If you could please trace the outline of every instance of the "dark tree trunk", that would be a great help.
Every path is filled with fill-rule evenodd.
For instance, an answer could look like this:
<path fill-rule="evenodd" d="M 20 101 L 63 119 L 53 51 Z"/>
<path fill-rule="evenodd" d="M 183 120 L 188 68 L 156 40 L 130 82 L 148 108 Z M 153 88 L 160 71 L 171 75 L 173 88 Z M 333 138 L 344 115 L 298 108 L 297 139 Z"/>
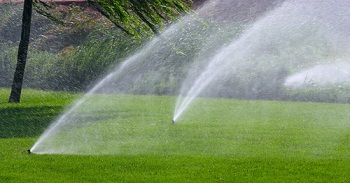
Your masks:
<path fill-rule="evenodd" d="M 32 15 L 32 6 L 33 0 L 25 0 L 24 3 L 22 21 L 22 25 L 21 38 L 18 50 L 17 64 L 14 76 L 10 97 L 8 102 L 11 103 L 19 103 L 20 101 L 22 86 L 25 68 L 27 57 L 28 48 L 30 35 L 31 17 Z"/>

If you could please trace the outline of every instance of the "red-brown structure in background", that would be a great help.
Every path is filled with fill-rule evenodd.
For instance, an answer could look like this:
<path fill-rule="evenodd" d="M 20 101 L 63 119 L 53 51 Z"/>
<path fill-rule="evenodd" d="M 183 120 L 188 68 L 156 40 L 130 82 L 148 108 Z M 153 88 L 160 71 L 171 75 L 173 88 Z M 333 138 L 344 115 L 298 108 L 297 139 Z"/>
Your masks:
<path fill-rule="evenodd" d="M 44 2 L 51 2 L 66 3 L 80 2 L 84 2 L 86 0 L 41 0 Z M 25 1 L 23 0 L 0 0 L 0 3 L 22 3 Z"/>

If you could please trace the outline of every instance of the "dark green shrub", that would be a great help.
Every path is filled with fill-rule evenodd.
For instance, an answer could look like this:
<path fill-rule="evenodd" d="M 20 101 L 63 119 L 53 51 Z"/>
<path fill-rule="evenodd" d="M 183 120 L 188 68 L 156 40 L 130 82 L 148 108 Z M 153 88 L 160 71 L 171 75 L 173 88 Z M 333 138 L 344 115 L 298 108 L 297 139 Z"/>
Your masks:
<path fill-rule="evenodd" d="M 16 57 L 18 47 L 11 46 L 8 44 L 0 44 L 0 87 L 10 87 L 12 83 L 13 76 L 15 69 L 17 57 L 17 55 Z"/>
<path fill-rule="evenodd" d="M 350 101 L 350 85 L 346 83 L 338 83 L 336 84 L 329 84 L 325 86 L 306 86 L 306 87 L 295 90 L 287 88 L 284 89 L 284 99 L 288 100 L 299 101 L 325 102 L 332 103 L 349 103 Z"/>

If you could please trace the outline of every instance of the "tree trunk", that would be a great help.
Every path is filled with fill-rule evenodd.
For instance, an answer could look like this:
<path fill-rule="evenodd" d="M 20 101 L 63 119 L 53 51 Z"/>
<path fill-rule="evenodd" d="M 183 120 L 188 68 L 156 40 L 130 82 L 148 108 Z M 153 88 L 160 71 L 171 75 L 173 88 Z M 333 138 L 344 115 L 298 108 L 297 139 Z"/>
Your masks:
<path fill-rule="evenodd" d="M 24 3 L 22 21 L 22 25 L 21 38 L 18 50 L 17 63 L 16 70 L 15 70 L 13 82 L 10 97 L 8 102 L 11 103 L 19 103 L 20 101 L 22 86 L 25 68 L 27 57 L 28 48 L 30 35 L 31 17 L 32 15 L 32 6 L 33 0 L 25 0 Z"/>

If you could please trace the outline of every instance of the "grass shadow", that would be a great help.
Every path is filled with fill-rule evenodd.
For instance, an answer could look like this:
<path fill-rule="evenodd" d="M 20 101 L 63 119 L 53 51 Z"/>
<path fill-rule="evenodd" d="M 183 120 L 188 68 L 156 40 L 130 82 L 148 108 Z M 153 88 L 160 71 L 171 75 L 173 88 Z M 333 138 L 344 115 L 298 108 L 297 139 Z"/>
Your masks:
<path fill-rule="evenodd" d="M 40 135 L 51 122 L 53 120 L 62 112 L 63 107 L 59 106 L 42 106 L 38 107 L 18 107 L 4 108 L 0 108 L 0 138 L 13 138 L 30 137 L 34 137 Z"/>
<path fill-rule="evenodd" d="M 39 107 L 22 107 L 0 108 L 0 138 L 12 138 L 35 137 L 41 135 L 44 131 L 50 124 L 54 120 L 60 115 L 64 107 L 60 106 L 41 106 Z M 84 112 L 79 114 L 76 118 L 72 117 L 72 120 L 80 123 L 81 124 L 86 124 L 99 122 L 104 120 L 113 119 L 121 119 L 130 118 L 136 115 L 131 115 L 129 111 L 91 111 L 89 112 Z"/>

